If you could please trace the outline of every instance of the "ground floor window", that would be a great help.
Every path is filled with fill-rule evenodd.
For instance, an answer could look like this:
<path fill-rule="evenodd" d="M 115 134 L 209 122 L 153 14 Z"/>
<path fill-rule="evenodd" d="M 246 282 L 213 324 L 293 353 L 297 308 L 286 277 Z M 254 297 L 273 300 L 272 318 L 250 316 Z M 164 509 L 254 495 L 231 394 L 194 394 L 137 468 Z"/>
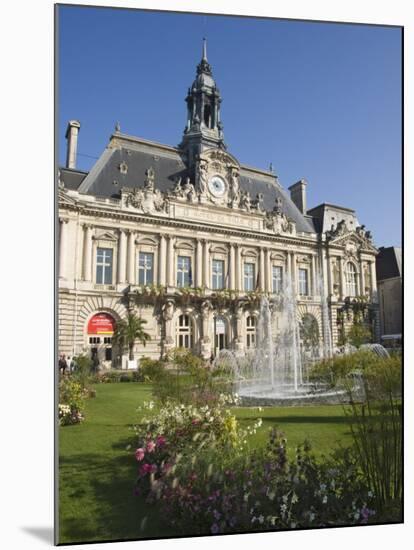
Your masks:
<path fill-rule="evenodd" d="M 189 349 L 193 347 L 192 342 L 192 324 L 189 315 L 183 314 L 178 317 L 178 321 L 176 331 L 176 343 L 177 347 L 185 348 Z"/>
<path fill-rule="evenodd" d="M 247 349 L 250 349 L 255 347 L 256 343 L 256 317 L 252 316 L 248 316 L 246 320 L 246 345 Z"/>

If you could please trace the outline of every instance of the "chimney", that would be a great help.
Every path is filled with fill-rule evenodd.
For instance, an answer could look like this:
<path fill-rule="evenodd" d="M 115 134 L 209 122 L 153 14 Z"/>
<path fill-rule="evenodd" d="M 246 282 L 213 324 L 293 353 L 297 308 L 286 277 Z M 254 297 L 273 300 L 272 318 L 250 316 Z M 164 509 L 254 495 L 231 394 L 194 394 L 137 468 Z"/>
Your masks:
<path fill-rule="evenodd" d="M 301 212 L 303 214 L 307 214 L 306 195 L 306 187 L 307 183 L 305 179 L 302 179 L 288 188 L 290 192 L 291 199 L 293 202 Z"/>
<path fill-rule="evenodd" d="M 66 167 L 71 169 L 75 169 L 76 167 L 77 145 L 78 135 L 80 127 L 80 122 L 76 120 L 69 120 L 68 125 L 65 136 L 68 142 L 67 145 L 67 154 Z"/>

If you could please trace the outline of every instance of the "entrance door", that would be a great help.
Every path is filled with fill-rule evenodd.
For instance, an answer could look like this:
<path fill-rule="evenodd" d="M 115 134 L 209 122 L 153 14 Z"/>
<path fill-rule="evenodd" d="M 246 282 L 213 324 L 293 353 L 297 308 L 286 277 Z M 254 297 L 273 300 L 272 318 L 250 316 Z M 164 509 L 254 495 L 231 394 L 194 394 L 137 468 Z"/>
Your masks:
<path fill-rule="evenodd" d="M 88 343 L 90 347 L 90 352 L 94 370 L 111 368 L 113 359 L 112 346 L 112 337 L 115 327 L 115 321 L 112 316 L 107 313 L 103 312 L 94 315 L 89 321 L 87 330 L 88 332 Z"/>

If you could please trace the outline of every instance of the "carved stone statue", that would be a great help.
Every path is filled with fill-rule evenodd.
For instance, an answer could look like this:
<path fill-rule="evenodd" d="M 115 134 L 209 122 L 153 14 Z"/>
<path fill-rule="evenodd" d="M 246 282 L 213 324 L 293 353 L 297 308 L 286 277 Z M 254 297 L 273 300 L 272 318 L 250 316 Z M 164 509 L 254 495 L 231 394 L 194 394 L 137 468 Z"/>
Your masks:
<path fill-rule="evenodd" d="M 207 178 L 208 180 L 207 171 L 207 163 L 203 160 L 199 160 L 196 167 L 196 184 L 197 182 L 198 189 L 201 195 L 205 195 L 207 192 Z"/>
<path fill-rule="evenodd" d="M 172 300 L 168 300 L 164 305 L 162 308 L 163 313 L 163 317 L 165 321 L 171 321 L 173 317 L 175 304 Z"/>
<path fill-rule="evenodd" d="M 233 169 L 232 168 L 230 176 L 231 186 L 231 207 L 238 206 L 240 202 L 240 196 L 239 175 L 237 170 Z"/>
<path fill-rule="evenodd" d="M 263 195 L 262 193 L 258 193 L 256 196 L 255 200 L 253 202 L 253 207 L 259 211 L 263 211 L 264 210 L 263 203 Z"/>
<path fill-rule="evenodd" d="M 144 183 L 144 189 L 151 191 L 154 191 L 155 185 L 155 172 L 152 166 L 151 167 L 147 169 L 145 173 L 146 177 Z"/>
<path fill-rule="evenodd" d="M 249 212 L 251 211 L 251 200 L 250 195 L 248 191 L 242 191 L 241 193 L 240 204 L 240 208 Z"/>

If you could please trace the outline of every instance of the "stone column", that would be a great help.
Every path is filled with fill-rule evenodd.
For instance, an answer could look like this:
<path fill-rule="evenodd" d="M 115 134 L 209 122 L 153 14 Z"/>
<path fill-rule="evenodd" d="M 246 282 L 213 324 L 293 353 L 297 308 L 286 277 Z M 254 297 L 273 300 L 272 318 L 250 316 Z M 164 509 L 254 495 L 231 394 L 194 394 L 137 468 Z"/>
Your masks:
<path fill-rule="evenodd" d="M 364 264 L 361 260 L 360 265 L 360 295 L 364 296 L 365 294 L 365 285 L 364 268 Z"/>
<path fill-rule="evenodd" d="M 59 257 L 59 278 L 66 278 L 66 264 L 67 252 L 68 229 L 68 221 L 70 220 L 64 218 L 60 218 L 59 223 L 60 221 L 60 228 Z"/>
<path fill-rule="evenodd" d="M 236 319 L 235 320 L 236 331 L 235 338 L 235 351 L 240 353 L 244 350 L 243 329 L 243 309 L 241 305 L 236 307 L 235 315 Z"/>
<path fill-rule="evenodd" d="M 166 239 L 164 235 L 160 235 L 159 239 L 158 256 L 158 279 L 157 283 L 160 285 L 165 286 L 166 282 Z"/>
<path fill-rule="evenodd" d="M 260 263 L 260 276 L 259 280 L 260 284 L 260 289 L 263 293 L 266 290 L 265 285 L 265 266 L 264 255 L 264 251 L 263 247 L 260 247 L 260 255 L 259 259 Z"/>
<path fill-rule="evenodd" d="M 376 277 L 375 260 L 374 260 L 370 262 L 370 268 L 371 288 L 371 293 L 373 301 L 377 301 L 377 282 Z"/>
<path fill-rule="evenodd" d="M 346 288 L 345 271 L 344 266 L 345 268 L 345 262 L 343 258 L 340 258 L 340 274 L 341 288 L 341 292 L 340 294 L 341 300 L 344 300 L 346 293 Z"/>
<path fill-rule="evenodd" d="M 235 254 L 234 245 L 230 244 L 229 265 L 229 270 L 228 268 L 229 275 L 229 279 L 228 284 L 230 289 L 233 290 L 235 289 Z"/>
<path fill-rule="evenodd" d="M 291 256 L 291 274 L 292 282 L 293 296 L 296 297 L 298 296 L 299 292 L 297 285 L 297 278 L 296 253 L 292 251 Z"/>
<path fill-rule="evenodd" d="M 125 230 L 121 229 L 120 228 L 119 233 L 118 247 L 119 245 L 118 254 L 118 263 L 117 270 L 118 274 L 117 281 L 119 283 L 126 283 L 126 234 Z"/>
<path fill-rule="evenodd" d="M 128 241 L 127 264 L 127 282 L 133 285 L 138 283 L 137 278 L 137 268 L 135 254 L 135 243 L 136 233 L 133 231 L 128 231 Z"/>
<path fill-rule="evenodd" d="M 176 269 L 175 262 L 175 257 L 174 244 L 175 238 L 170 235 L 168 242 L 168 252 L 167 275 L 167 285 L 172 287 L 176 287 L 176 282 L 174 278 Z"/>
<path fill-rule="evenodd" d="M 200 239 L 197 239 L 196 246 L 196 286 L 198 287 L 202 287 L 203 285 L 203 281 L 202 260 L 202 247 L 203 247 L 202 243 Z"/>
<path fill-rule="evenodd" d="M 84 224 L 84 235 L 83 258 L 83 281 L 92 281 L 92 233 L 93 229 L 90 224 Z"/>
<path fill-rule="evenodd" d="M 271 253 L 270 249 L 266 248 L 265 253 L 265 290 L 268 292 L 272 292 L 272 279 L 271 258 Z"/>
<path fill-rule="evenodd" d="M 210 288 L 211 287 L 210 276 L 210 265 L 209 242 L 206 240 L 203 241 L 204 251 L 203 272 L 203 283 L 206 288 Z"/>
<path fill-rule="evenodd" d="M 241 249 L 239 244 L 235 244 L 235 286 L 236 290 L 242 290 L 242 285 L 241 281 L 242 277 L 242 272 L 241 253 Z"/>
<path fill-rule="evenodd" d="M 311 278 L 312 280 L 311 285 L 312 291 L 312 295 L 315 296 L 317 295 L 317 289 L 316 274 L 315 257 L 313 254 L 311 257 Z"/>

